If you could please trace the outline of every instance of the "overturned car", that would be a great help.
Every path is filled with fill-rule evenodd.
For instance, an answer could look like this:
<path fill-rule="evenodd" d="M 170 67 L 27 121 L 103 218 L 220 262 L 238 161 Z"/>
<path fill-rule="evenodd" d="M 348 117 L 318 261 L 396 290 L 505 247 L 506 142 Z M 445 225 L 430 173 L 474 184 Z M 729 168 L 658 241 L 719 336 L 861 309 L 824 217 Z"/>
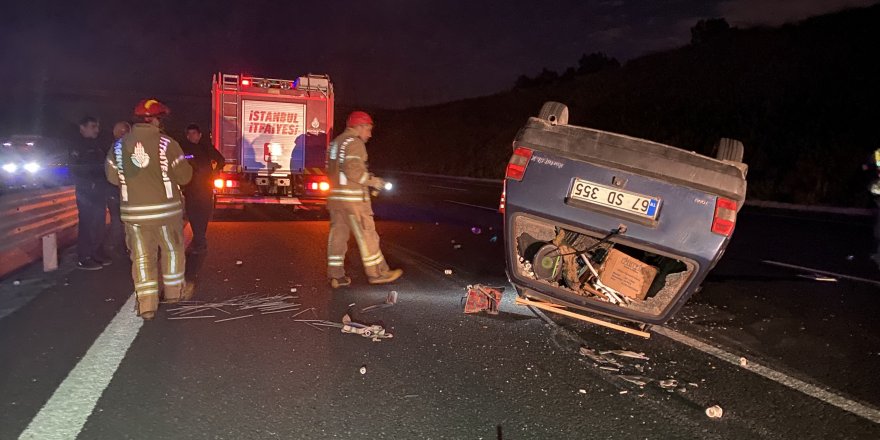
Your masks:
<path fill-rule="evenodd" d="M 547 102 L 537 118 L 530 118 L 514 140 L 514 151 L 507 168 L 503 201 L 508 278 L 522 296 L 642 324 L 661 324 L 671 318 L 698 288 L 723 254 L 734 230 L 737 213 L 745 201 L 747 166 L 742 163 L 743 146 L 737 140 L 721 139 L 715 158 L 637 138 L 568 124 L 568 108 L 561 103 Z"/>

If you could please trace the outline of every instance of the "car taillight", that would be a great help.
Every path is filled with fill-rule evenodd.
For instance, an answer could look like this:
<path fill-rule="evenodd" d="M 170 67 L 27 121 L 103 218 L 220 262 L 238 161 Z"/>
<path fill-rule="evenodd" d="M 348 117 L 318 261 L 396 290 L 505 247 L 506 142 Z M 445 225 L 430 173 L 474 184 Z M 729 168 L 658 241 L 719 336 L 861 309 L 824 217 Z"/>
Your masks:
<path fill-rule="evenodd" d="M 506 197 L 506 179 L 503 183 L 503 188 L 500 200 L 498 211 L 500 213 L 505 213 Z"/>
<path fill-rule="evenodd" d="M 717 197 L 713 221 L 711 231 L 714 233 L 729 237 L 732 233 L 734 229 L 736 221 L 737 206 L 736 202 L 722 197 Z"/>
<path fill-rule="evenodd" d="M 532 150 L 524 147 L 516 147 L 509 161 L 506 171 L 505 178 L 521 181 L 523 177 L 533 152 Z"/>
<path fill-rule="evenodd" d="M 216 179 L 215 178 L 214 183 L 215 188 L 220 189 L 222 189 L 224 186 L 224 179 Z"/>

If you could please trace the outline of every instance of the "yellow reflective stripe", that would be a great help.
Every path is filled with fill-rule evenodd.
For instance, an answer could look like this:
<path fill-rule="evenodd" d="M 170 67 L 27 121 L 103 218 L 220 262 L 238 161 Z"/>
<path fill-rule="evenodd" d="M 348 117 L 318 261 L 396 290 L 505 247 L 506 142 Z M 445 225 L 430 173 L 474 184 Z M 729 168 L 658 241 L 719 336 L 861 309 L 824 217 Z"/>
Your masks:
<path fill-rule="evenodd" d="M 365 255 L 368 253 L 368 249 L 364 240 L 360 226 L 357 220 L 355 215 L 348 215 L 350 223 L 351 228 L 355 236 L 361 255 Z"/>
<path fill-rule="evenodd" d="M 333 267 L 344 267 L 344 263 L 342 262 L 328 262 L 328 266 Z"/>
<path fill-rule="evenodd" d="M 129 206 L 125 205 L 120 207 L 121 212 L 149 211 L 182 206 L 181 201 L 175 201 L 169 203 L 152 205 Z"/>
<path fill-rule="evenodd" d="M 363 257 L 362 260 L 364 263 L 371 262 L 378 260 L 381 260 L 383 257 L 381 250 L 375 254 L 369 257 Z"/>
<path fill-rule="evenodd" d="M 148 291 L 136 292 L 136 294 L 138 297 L 145 296 L 151 296 L 158 295 L 158 290 L 152 290 Z"/>
<path fill-rule="evenodd" d="M 169 261 L 168 263 L 169 269 L 173 270 L 177 267 L 176 264 L 177 257 L 175 252 L 169 251 L 174 248 L 168 233 L 168 229 L 166 225 L 161 226 L 162 235 L 163 239 L 164 239 L 169 250 L 167 253 L 169 257 Z M 177 274 L 172 274 L 168 277 L 176 275 Z M 163 278 L 164 280 L 164 273 Z"/>
<path fill-rule="evenodd" d="M 352 189 L 336 188 L 338 189 L 333 189 L 331 190 L 331 194 L 361 194 L 363 193 L 363 189 Z"/>
<path fill-rule="evenodd" d="M 364 265 L 368 267 L 375 266 L 381 264 L 384 260 L 384 258 L 380 258 L 380 259 L 374 262 L 368 263 L 364 263 Z"/>
<path fill-rule="evenodd" d="M 371 176 L 367 173 L 364 173 L 359 181 L 360 184 L 364 184 L 370 177 Z"/>
<path fill-rule="evenodd" d="M 121 214 L 120 218 L 124 221 L 129 221 L 148 220 L 164 218 L 182 215 L 183 211 L 181 210 L 177 210 L 164 213 L 147 215 L 129 215 Z"/>
<path fill-rule="evenodd" d="M 363 197 L 356 197 L 358 198 L 350 197 L 336 197 L 330 196 L 332 197 L 328 197 L 328 200 L 334 200 L 352 202 L 361 202 L 365 201 Z"/>
<path fill-rule="evenodd" d="M 332 260 L 344 260 L 344 256 L 339 256 L 331 255 L 327 257 L 329 258 L 327 259 Z"/>
<path fill-rule="evenodd" d="M 134 235 L 135 249 L 137 257 L 138 255 L 137 262 L 140 278 L 141 279 L 147 279 L 144 257 L 144 252 L 141 233 L 139 229 L 136 225 L 132 225 L 131 227 Z"/>

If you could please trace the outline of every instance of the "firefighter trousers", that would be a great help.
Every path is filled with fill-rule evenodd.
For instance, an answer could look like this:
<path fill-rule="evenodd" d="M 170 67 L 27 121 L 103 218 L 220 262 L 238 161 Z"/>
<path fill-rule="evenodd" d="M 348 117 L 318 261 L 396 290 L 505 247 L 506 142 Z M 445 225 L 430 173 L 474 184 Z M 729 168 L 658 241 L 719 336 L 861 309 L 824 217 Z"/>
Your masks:
<path fill-rule="evenodd" d="M 376 231 L 370 202 L 341 202 L 327 207 L 330 214 L 330 230 L 328 242 L 328 278 L 341 278 L 345 276 L 344 261 L 348 246 L 349 237 L 353 234 L 356 240 L 366 275 L 370 278 L 381 276 L 390 270 L 380 249 L 380 239 Z"/>
<path fill-rule="evenodd" d="M 125 223 L 127 245 L 131 252 L 132 268 L 132 276 L 138 303 L 138 312 L 155 311 L 158 307 L 160 288 L 158 271 L 159 259 L 159 250 L 161 250 L 162 284 L 165 300 L 174 300 L 180 299 L 184 285 L 184 275 L 185 261 L 183 227 L 182 220 L 178 219 L 165 224 L 150 224 L 144 225 Z"/>

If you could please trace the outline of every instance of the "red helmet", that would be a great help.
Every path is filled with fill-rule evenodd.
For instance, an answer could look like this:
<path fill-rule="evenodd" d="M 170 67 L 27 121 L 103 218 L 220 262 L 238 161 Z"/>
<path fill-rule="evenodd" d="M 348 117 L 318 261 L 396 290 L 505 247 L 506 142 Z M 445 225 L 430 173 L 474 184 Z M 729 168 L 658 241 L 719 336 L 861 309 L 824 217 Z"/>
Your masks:
<path fill-rule="evenodd" d="M 134 109 L 134 115 L 141 117 L 159 117 L 167 115 L 170 113 L 170 109 L 165 105 L 154 99 L 146 99 L 139 102 Z"/>
<path fill-rule="evenodd" d="M 373 121 L 369 114 L 365 112 L 361 111 L 353 111 L 348 117 L 346 124 L 349 127 L 354 127 L 360 125 L 373 125 Z"/>

